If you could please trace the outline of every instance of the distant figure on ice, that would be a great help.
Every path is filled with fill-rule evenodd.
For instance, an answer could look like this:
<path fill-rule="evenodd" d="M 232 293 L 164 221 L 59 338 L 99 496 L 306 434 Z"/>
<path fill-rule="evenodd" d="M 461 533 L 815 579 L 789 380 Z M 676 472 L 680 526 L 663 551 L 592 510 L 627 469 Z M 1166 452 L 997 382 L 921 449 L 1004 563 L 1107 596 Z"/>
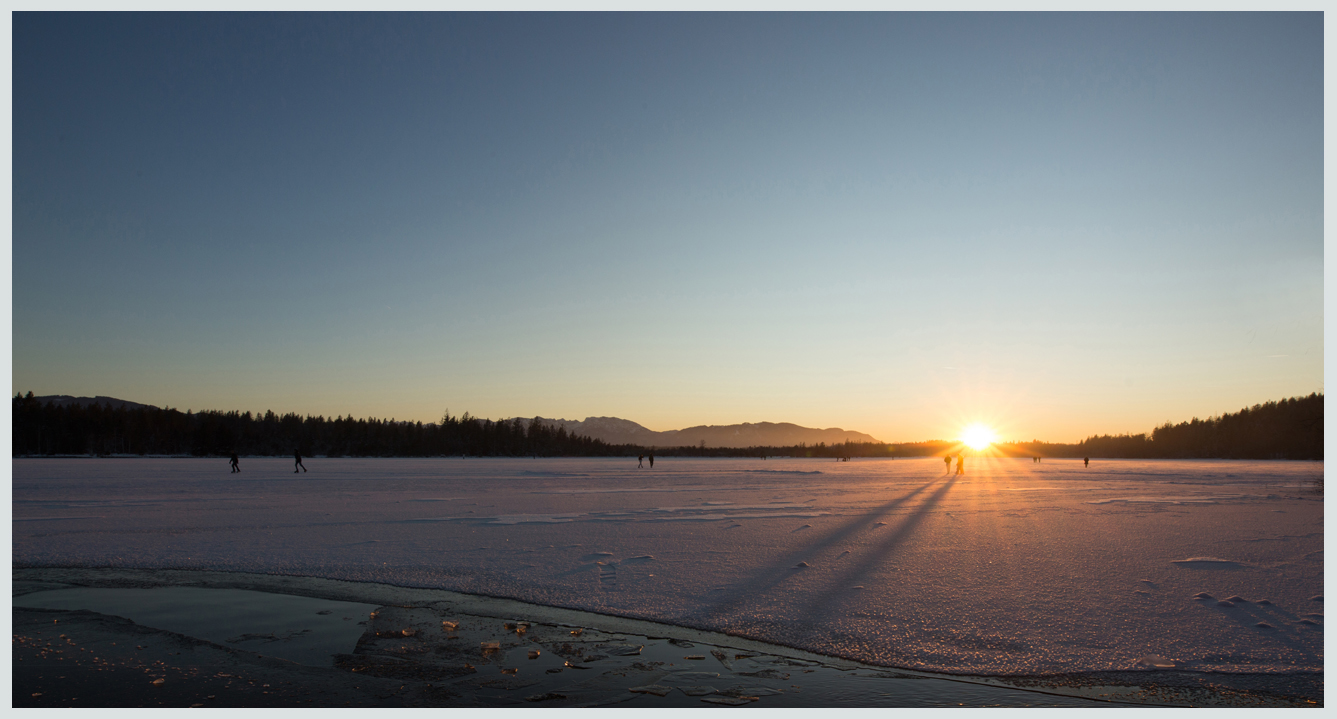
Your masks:
<path fill-rule="evenodd" d="M 643 466 L 644 455 L 638 455 L 638 468 L 642 468 Z"/>
<path fill-rule="evenodd" d="M 1087 458 L 1084 458 L 1084 465 L 1085 467 L 1089 467 L 1089 463 L 1090 461 L 1089 457 L 1085 457 Z"/>
<path fill-rule="evenodd" d="M 946 466 L 945 473 L 951 473 L 951 467 L 952 457 L 949 455 L 944 457 L 945 466 Z"/>
<path fill-rule="evenodd" d="M 962 454 L 958 454 L 956 458 L 957 460 L 957 469 L 956 474 L 960 475 L 964 473 L 963 467 L 964 465 L 964 457 Z"/>
<path fill-rule="evenodd" d="M 653 468 L 654 464 L 654 458 L 653 453 L 648 454 L 649 468 Z"/>
<path fill-rule="evenodd" d="M 301 472 L 307 471 L 302 462 L 302 458 L 299 451 L 295 451 L 295 473 L 299 472 L 299 467 Z"/>
<path fill-rule="evenodd" d="M 239 465 L 239 459 L 236 453 L 232 453 L 230 458 L 231 472 L 236 473 L 240 472 Z"/>

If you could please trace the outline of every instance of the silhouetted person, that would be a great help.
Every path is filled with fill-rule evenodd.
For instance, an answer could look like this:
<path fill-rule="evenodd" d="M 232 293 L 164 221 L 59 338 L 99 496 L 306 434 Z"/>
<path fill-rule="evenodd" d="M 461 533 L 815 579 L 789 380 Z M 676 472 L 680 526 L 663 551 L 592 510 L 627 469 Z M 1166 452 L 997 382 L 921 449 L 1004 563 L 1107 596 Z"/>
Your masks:
<path fill-rule="evenodd" d="M 299 467 L 301 472 L 307 471 L 302 462 L 302 458 L 299 451 L 295 451 L 295 473 L 299 473 Z"/>
<path fill-rule="evenodd" d="M 951 467 L 952 457 L 949 455 L 944 457 L 945 466 L 946 466 L 945 473 L 951 473 Z"/>
<path fill-rule="evenodd" d="M 638 455 L 638 468 L 642 468 L 643 466 L 644 455 Z"/>
<path fill-rule="evenodd" d="M 240 472 L 239 465 L 239 459 L 236 453 L 232 453 L 230 458 L 231 472 L 236 473 Z"/>
<path fill-rule="evenodd" d="M 1089 467 L 1089 463 L 1090 461 L 1089 457 L 1085 457 L 1087 458 L 1084 458 L 1084 465 L 1085 467 Z"/>
<path fill-rule="evenodd" d="M 653 468 L 654 462 L 654 457 L 652 453 L 648 454 L 649 468 Z"/>
<path fill-rule="evenodd" d="M 957 458 L 957 469 L 956 474 L 960 475 L 964 473 L 963 467 L 964 465 L 964 457 L 962 454 L 958 454 L 956 460 Z"/>

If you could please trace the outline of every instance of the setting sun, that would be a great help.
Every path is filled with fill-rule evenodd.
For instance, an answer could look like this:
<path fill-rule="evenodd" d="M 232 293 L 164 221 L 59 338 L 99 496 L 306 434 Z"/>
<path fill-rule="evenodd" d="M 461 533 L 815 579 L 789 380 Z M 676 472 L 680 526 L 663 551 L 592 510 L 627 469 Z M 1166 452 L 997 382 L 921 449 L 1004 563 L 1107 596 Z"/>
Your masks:
<path fill-rule="evenodd" d="M 979 450 L 988 446 L 996 440 L 996 435 L 992 429 L 980 424 L 973 424 L 966 427 L 963 431 L 960 440 L 972 449 Z"/>

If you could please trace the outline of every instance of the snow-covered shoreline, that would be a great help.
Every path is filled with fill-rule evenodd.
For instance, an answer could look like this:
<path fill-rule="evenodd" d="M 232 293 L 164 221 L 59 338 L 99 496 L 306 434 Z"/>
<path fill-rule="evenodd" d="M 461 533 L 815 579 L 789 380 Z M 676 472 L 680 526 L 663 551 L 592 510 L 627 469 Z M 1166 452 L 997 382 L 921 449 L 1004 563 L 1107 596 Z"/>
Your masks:
<path fill-rule="evenodd" d="M 292 574 L 462 591 L 721 632 L 878 665 L 963 674 L 1024 675 L 1148 669 L 1169 664 L 1185 670 L 1250 673 L 1322 672 L 1322 498 L 1313 487 L 1322 463 L 1226 461 L 1061 461 L 976 460 L 961 477 L 945 474 L 940 460 L 863 461 L 659 459 L 653 471 L 622 459 L 308 459 L 309 473 L 293 474 L 291 459 L 249 459 L 235 475 L 219 459 L 13 460 L 13 564 L 201 569 Z"/>

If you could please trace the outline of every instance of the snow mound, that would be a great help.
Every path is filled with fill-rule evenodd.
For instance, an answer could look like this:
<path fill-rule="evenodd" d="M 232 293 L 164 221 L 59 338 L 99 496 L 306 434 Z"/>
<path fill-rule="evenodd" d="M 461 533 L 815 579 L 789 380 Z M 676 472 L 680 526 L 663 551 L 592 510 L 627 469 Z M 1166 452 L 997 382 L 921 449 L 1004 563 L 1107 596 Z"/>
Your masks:
<path fill-rule="evenodd" d="M 1222 568 L 1239 567 L 1245 565 L 1241 562 L 1213 557 L 1192 557 L 1187 559 L 1177 560 L 1172 560 L 1173 564 L 1192 566 L 1213 566 Z"/>

